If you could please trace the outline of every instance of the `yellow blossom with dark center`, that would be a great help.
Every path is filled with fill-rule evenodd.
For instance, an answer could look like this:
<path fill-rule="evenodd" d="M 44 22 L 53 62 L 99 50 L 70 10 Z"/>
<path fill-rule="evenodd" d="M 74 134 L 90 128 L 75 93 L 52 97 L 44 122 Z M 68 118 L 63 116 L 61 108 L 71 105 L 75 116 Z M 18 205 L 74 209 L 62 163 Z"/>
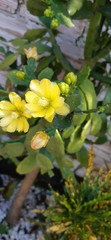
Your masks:
<path fill-rule="evenodd" d="M 24 100 L 22 100 L 20 96 L 14 92 L 10 92 L 12 93 L 9 93 L 9 100 L 11 101 L 6 101 L 4 100 L 0 102 L 0 125 L 4 131 L 11 132 L 16 132 L 14 131 L 22 132 L 20 131 L 27 132 L 29 128 L 29 125 L 27 119 L 31 117 L 30 113 L 29 112 L 25 107 L 26 103 Z"/>
<path fill-rule="evenodd" d="M 32 80 L 30 84 L 30 87 L 31 91 L 29 91 L 25 94 L 27 103 L 26 106 L 31 112 L 31 114 L 34 118 L 41 117 L 45 118 L 48 122 L 52 122 L 55 115 L 56 114 L 63 115 L 63 116 L 67 115 L 70 111 L 69 106 L 64 102 L 64 98 L 60 96 L 60 90 L 57 84 L 47 79 L 43 79 L 40 81 L 36 80 Z"/>

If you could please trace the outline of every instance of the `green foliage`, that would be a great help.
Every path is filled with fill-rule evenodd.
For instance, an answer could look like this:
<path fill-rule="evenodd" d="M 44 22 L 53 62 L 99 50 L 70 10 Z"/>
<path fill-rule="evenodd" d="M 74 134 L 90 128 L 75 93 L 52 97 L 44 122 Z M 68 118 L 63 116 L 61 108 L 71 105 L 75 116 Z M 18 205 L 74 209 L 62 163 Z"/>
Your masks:
<path fill-rule="evenodd" d="M 5 58 L 1 64 L 0 62 L 0 70 L 4 70 L 8 68 L 9 66 L 15 62 L 18 56 L 18 53 L 13 53 L 9 55 L 5 57 Z"/>
<path fill-rule="evenodd" d="M 103 143 L 108 140 L 106 133 L 111 134 L 111 124 L 107 117 L 111 114 L 111 95 L 110 70 L 107 70 L 107 65 L 109 66 L 111 62 L 109 53 L 111 49 L 109 27 L 111 23 L 110 14 L 110 5 L 109 1 L 101 0 L 92 1 L 76 0 L 37 0 L 27 0 L 27 7 L 30 13 L 38 17 L 44 25 L 43 28 L 35 29 L 31 29 L 26 32 L 23 37 L 14 39 L 11 42 L 16 49 L 16 53 L 11 52 L 9 47 L 0 47 L 0 50 L 5 57 L 3 61 L 0 65 L 0 70 L 4 70 L 9 69 L 7 76 L 7 80 L 5 88 L 0 86 L 0 100 L 10 101 L 9 92 L 16 92 L 23 99 L 25 99 L 26 93 L 30 88 L 30 81 L 37 78 L 40 82 L 44 78 L 48 79 L 53 83 L 58 84 L 61 92 L 60 98 L 69 106 L 70 110 L 67 116 L 57 114 L 60 110 L 56 111 L 53 121 L 50 123 L 43 119 L 43 111 L 38 118 L 31 118 L 27 120 L 29 124 L 29 129 L 27 133 L 19 132 L 15 138 L 15 143 L 13 139 L 13 133 L 6 134 L 3 127 L 0 137 L 1 142 L 0 149 L 0 156 L 4 159 L 11 159 L 17 167 L 17 172 L 21 174 L 25 174 L 35 168 L 40 168 L 42 173 L 49 171 L 53 168 L 53 163 L 55 160 L 65 179 L 72 173 L 73 159 L 76 157 L 83 166 L 87 167 L 87 152 L 84 146 L 88 133 L 97 137 L 94 143 L 99 144 Z M 87 19 L 89 23 L 84 49 L 84 61 L 80 70 L 76 69 L 72 65 L 62 52 L 57 42 L 59 32 L 57 28 L 60 24 L 70 27 L 74 27 L 74 19 Z M 32 139 L 38 130 L 46 133 L 50 139 L 46 147 L 42 149 L 36 150 L 32 149 L 31 144 Z M 37 49 L 37 57 L 27 55 L 26 52 Z M 98 96 L 104 88 L 105 96 L 103 100 L 99 100 Z M 3 115 L 7 112 L 2 113 L 2 105 L 1 103 L 0 112 L 1 123 Z M 51 97 L 48 97 L 49 104 L 55 93 L 53 91 Z M 77 40 L 82 39 L 84 31 Z M 46 99 L 42 99 L 44 105 Z M 18 62 L 18 56 L 20 56 L 20 60 Z M 6 117 L 5 121 L 9 121 Z M 58 100 L 54 104 L 58 103 Z M 49 114 L 52 108 L 52 105 Z"/>
<path fill-rule="evenodd" d="M 68 12 L 70 16 L 73 16 L 76 12 L 77 11 L 81 8 L 84 2 L 84 0 L 75 0 L 77 1 L 73 0 L 69 0 L 71 1 L 68 1 Z"/>
<path fill-rule="evenodd" d="M 36 16 L 42 16 L 44 11 L 47 6 L 43 1 L 39 0 L 35 1 L 37 0 L 28 0 L 27 3 L 27 7 L 30 13 Z"/>
<path fill-rule="evenodd" d="M 103 238 L 108 240 L 110 235 L 111 215 L 110 209 L 111 205 L 111 200 L 110 202 L 111 195 L 110 188 L 110 180 L 111 182 L 110 172 L 106 173 L 101 171 L 94 176 L 89 166 L 87 170 L 86 175 L 83 182 L 81 183 L 76 182 L 74 178 L 68 178 L 66 182 L 65 181 L 64 193 L 60 195 L 58 192 L 52 191 L 53 197 L 54 198 L 51 202 L 51 206 L 49 205 L 48 209 L 42 211 L 38 209 L 34 211 L 40 214 L 40 213 L 44 215 L 46 219 L 47 227 L 46 231 L 50 238 L 50 234 L 56 235 L 57 239 L 64 240 L 62 239 L 68 240 L 74 238 L 76 240 L 83 239 L 85 240 Z"/>

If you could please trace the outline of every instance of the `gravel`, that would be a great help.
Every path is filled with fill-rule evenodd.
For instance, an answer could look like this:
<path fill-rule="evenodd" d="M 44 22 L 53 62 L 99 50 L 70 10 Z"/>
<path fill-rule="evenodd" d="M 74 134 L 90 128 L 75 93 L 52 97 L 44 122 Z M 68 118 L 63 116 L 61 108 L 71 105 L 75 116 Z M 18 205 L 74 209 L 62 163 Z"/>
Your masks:
<path fill-rule="evenodd" d="M 44 234 L 40 231 L 35 223 L 35 221 L 40 220 L 37 218 L 37 214 L 32 211 L 32 210 L 37 208 L 42 209 L 46 208 L 47 204 L 47 200 L 49 197 L 49 190 L 33 186 L 31 188 L 27 196 L 24 206 L 22 210 L 21 217 L 18 223 L 15 227 L 11 228 L 8 227 L 6 220 L 5 222 L 5 218 L 9 209 L 13 199 L 20 186 L 20 182 L 18 185 L 18 186 L 11 197 L 7 200 L 4 199 L 3 194 L 0 194 L 0 240 L 36 240 L 37 238 L 41 238 L 43 235 Z M 15 181 L 15 179 L 11 178 L 6 175 L 0 175 L 0 177 L 1 189 L 7 186 L 11 181 Z M 6 233 L 1 233 L 1 226 L 4 226 L 5 228 Z"/>

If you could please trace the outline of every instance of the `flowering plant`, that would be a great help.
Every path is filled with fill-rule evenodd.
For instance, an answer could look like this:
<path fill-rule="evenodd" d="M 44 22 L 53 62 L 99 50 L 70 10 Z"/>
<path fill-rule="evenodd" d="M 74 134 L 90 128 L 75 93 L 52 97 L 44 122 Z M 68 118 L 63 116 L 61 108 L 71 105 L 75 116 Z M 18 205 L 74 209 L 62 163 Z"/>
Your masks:
<path fill-rule="evenodd" d="M 2 160 L 10 160 L 15 164 L 17 173 L 22 174 L 29 174 L 35 170 L 39 171 L 43 174 L 47 172 L 51 177 L 53 174 L 53 167 L 56 163 L 62 173 L 63 179 L 73 175 L 73 161 L 75 158 L 81 162 L 83 166 L 87 166 L 88 157 L 87 150 L 84 145 L 84 141 L 91 142 L 86 138 L 90 134 L 96 136 L 95 143 L 102 143 L 107 140 L 106 131 L 110 136 L 111 132 L 111 125 L 110 120 L 107 125 L 107 115 L 110 115 L 111 107 L 110 71 L 107 70 L 107 63 L 110 63 L 110 59 L 109 50 L 111 49 L 109 31 L 109 24 L 110 20 L 107 11 L 109 2 L 98 0 L 94 1 L 72 0 L 68 1 L 43 0 L 27 0 L 27 9 L 33 14 L 39 17 L 43 25 L 41 29 L 32 29 L 27 31 L 23 37 L 12 40 L 12 44 L 16 47 L 16 54 L 8 49 L 2 48 L 5 57 L 3 61 L 0 65 L 0 70 L 8 69 L 6 87 L 0 86 L 0 156 Z M 56 40 L 58 32 L 57 28 L 61 23 L 68 27 L 74 27 L 74 19 L 82 19 L 86 18 L 89 19 L 89 27 L 84 48 L 84 62 L 80 70 L 74 67 L 63 54 Z M 105 99 L 99 100 L 98 96 L 103 88 L 103 83 L 105 83 Z"/>

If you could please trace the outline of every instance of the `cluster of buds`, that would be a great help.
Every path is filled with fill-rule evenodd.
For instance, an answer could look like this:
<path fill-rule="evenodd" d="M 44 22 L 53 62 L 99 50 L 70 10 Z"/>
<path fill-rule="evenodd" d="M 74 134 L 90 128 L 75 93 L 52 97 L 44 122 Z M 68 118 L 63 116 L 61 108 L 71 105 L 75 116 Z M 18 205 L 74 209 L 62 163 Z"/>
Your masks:
<path fill-rule="evenodd" d="M 52 12 L 50 5 L 46 10 L 45 8 L 44 15 L 44 16 L 52 18 L 53 16 L 53 10 Z"/>
<path fill-rule="evenodd" d="M 25 76 L 25 72 L 21 71 L 17 71 L 16 74 L 17 80 L 21 80 L 20 81 L 24 80 Z"/>
<path fill-rule="evenodd" d="M 64 81 L 69 85 L 76 84 L 77 78 L 77 76 L 72 72 L 70 72 L 65 76 Z"/>
<path fill-rule="evenodd" d="M 59 25 L 59 21 L 55 18 L 53 18 L 51 22 L 51 28 L 56 29 Z"/>
<path fill-rule="evenodd" d="M 59 88 L 62 95 L 67 96 L 70 90 L 70 88 L 68 84 L 64 82 L 59 82 L 61 83 L 58 83 Z"/>
<path fill-rule="evenodd" d="M 65 82 L 60 82 L 58 85 L 60 89 L 62 95 L 67 96 L 70 90 L 71 85 L 75 85 L 77 80 L 77 76 L 72 72 L 70 72 L 65 76 L 64 81 Z"/>
<path fill-rule="evenodd" d="M 54 14 L 50 6 L 46 9 L 45 8 L 44 15 L 45 16 L 51 18 L 51 22 L 50 25 L 52 29 L 56 29 L 59 25 L 59 22 L 55 16 L 54 18 Z"/>

